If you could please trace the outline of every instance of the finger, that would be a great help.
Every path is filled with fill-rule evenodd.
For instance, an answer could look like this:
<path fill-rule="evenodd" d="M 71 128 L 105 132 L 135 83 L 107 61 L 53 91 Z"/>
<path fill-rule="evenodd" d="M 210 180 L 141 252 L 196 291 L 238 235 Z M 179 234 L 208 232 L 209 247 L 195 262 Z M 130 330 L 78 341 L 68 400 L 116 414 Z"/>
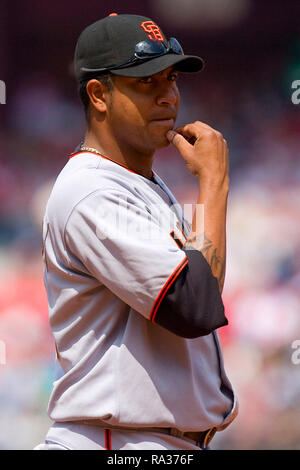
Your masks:
<path fill-rule="evenodd" d="M 169 130 L 166 135 L 170 143 L 172 143 L 178 150 L 183 156 L 189 151 L 193 149 L 193 145 L 190 144 L 182 135 L 178 133 L 173 130 Z"/>
<path fill-rule="evenodd" d="M 187 129 L 191 126 L 193 126 L 195 128 L 201 129 L 205 129 L 213 131 L 215 130 L 212 127 L 205 123 L 200 121 L 194 121 L 193 123 L 189 123 L 184 126 L 179 126 L 181 127 L 176 128 L 176 130 L 181 129 Z"/>
<path fill-rule="evenodd" d="M 194 145 L 198 137 L 194 135 L 190 132 L 187 130 L 183 131 L 183 128 L 175 128 L 177 129 L 172 129 L 176 132 L 182 135 L 190 144 Z"/>
<path fill-rule="evenodd" d="M 200 138 L 204 130 L 204 128 L 200 128 L 200 127 L 193 124 L 187 124 L 187 125 L 174 129 L 176 132 L 184 136 L 185 137 L 193 137 Z"/>
<path fill-rule="evenodd" d="M 209 133 L 213 135 L 218 138 L 221 138 L 222 136 L 219 132 L 208 125 L 199 121 L 195 121 L 194 123 L 190 123 L 184 126 L 178 127 L 174 130 L 179 133 L 185 137 L 195 137 L 199 140 L 205 133 L 206 135 Z"/>
<path fill-rule="evenodd" d="M 229 173 L 229 164 L 230 166 L 229 157 L 229 151 L 228 146 L 226 140 L 225 143 L 226 141 L 225 150 L 225 154 L 226 168 L 226 172 Z"/>
<path fill-rule="evenodd" d="M 229 164 L 228 155 L 228 148 L 227 143 L 225 139 L 223 139 L 223 158 L 226 174 L 228 171 Z"/>

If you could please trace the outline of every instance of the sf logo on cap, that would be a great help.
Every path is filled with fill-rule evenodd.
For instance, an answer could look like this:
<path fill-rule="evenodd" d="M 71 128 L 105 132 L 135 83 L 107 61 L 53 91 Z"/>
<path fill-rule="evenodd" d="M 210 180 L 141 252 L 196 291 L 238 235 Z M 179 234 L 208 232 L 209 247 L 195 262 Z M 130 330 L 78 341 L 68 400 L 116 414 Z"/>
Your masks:
<path fill-rule="evenodd" d="M 141 24 L 140 26 L 144 29 L 146 33 L 150 33 L 148 35 L 149 39 L 159 41 L 164 41 L 164 39 L 162 33 L 157 25 L 152 21 L 146 21 L 142 23 Z"/>

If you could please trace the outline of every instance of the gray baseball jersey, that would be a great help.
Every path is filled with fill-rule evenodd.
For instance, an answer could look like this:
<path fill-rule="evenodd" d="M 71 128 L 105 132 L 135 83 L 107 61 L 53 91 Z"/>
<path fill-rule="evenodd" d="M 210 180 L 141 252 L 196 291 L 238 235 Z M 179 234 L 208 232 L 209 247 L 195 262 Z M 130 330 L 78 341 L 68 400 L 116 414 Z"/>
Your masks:
<path fill-rule="evenodd" d="M 237 412 L 237 402 L 224 368 L 217 328 L 227 323 L 217 281 L 201 252 L 196 250 L 185 250 L 183 243 L 189 229 L 182 210 L 172 193 L 155 173 L 150 180 L 94 152 L 78 152 L 73 154 L 57 178 L 48 202 L 44 219 L 43 236 L 43 251 L 50 320 L 56 346 L 61 372 L 55 379 L 48 409 L 50 418 L 59 422 L 98 418 L 109 425 L 125 427 L 174 427 L 182 431 L 201 431 L 215 426 L 222 430 L 233 420 Z"/>

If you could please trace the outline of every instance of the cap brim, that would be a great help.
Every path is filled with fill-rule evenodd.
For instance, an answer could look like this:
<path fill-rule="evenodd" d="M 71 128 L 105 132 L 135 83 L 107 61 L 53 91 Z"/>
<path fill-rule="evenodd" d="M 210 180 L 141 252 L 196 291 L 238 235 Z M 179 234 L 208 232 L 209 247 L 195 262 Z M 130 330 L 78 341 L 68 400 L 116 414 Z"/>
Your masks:
<path fill-rule="evenodd" d="M 109 71 L 113 74 L 121 76 L 134 77 L 141 77 L 150 76 L 160 72 L 169 67 L 176 64 L 176 70 L 183 72 L 198 72 L 202 70 L 204 66 L 204 62 L 203 59 L 197 56 L 186 55 L 170 54 L 166 54 L 136 65 L 125 68 Z"/>

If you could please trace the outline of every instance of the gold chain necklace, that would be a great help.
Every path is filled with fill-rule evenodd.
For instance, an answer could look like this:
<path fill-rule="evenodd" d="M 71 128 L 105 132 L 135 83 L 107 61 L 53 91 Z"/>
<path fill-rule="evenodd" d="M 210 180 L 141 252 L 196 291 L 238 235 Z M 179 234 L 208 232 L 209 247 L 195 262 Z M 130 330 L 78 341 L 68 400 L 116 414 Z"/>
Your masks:
<path fill-rule="evenodd" d="M 107 157 L 104 157 L 97 149 L 85 146 L 81 146 L 80 149 L 80 151 L 86 151 L 93 152 L 102 156 L 103 157 L 108 159 L 109 160 L 114 161 Z M 151 174 L 150 178 L 143 175 L 141 175 L 148 179 L 152 179 L 153 177 L 153 172 L 151 172 Z M 119 164 L 128 170 L 131 171 L 128 167 L 117 162 L 114 162 Z"/>
<path fill-rule="evenodd" d="M 83 146 L 81 146 L 80 148 L 81 152 L 82 150 L 87 151 L 93 152 L 98 154 L 101 155 L 102 155 L 99 151 L 94 148 Z"/>

